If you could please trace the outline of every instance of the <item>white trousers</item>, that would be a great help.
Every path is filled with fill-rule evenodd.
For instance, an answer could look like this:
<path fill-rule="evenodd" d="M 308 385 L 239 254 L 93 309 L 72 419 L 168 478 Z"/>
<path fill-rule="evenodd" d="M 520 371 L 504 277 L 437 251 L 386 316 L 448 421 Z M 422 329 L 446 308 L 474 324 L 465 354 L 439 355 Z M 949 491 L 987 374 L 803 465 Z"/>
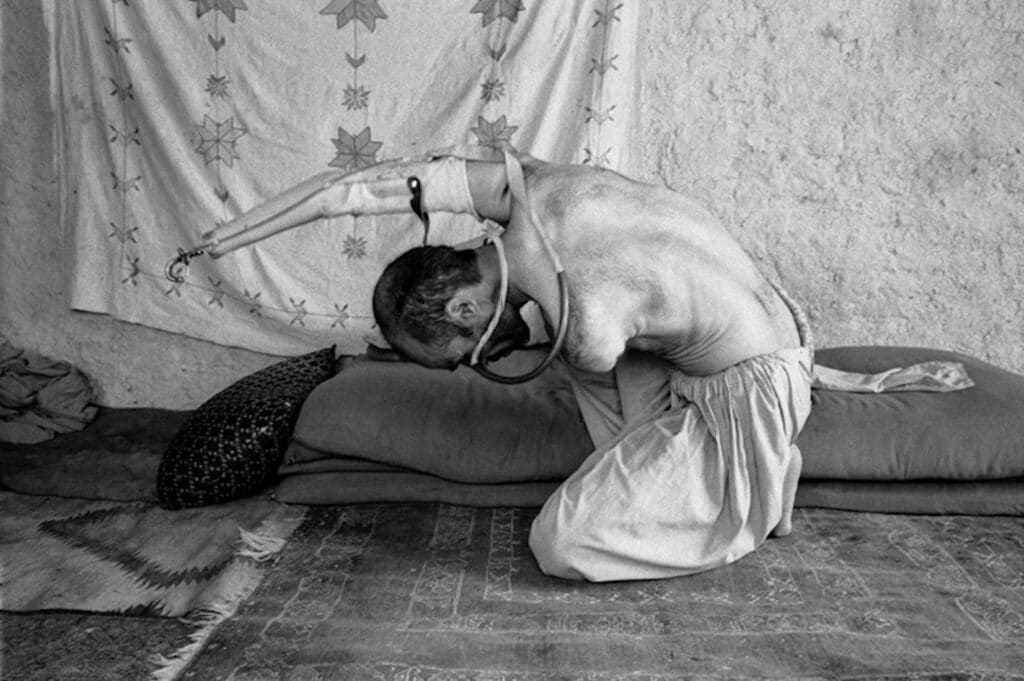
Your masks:
<path fill-rule="evenodd" d="M 808 347 L 783 350 L 750 359 L 707 378 L 673 374 L 670 387 L 678 405 L 625 430 L 594 453 L 547 501 L 532 524 L 529 544 L 543 572 L 554 576 L 595 581 L 662 578 L 691 574 L 731 563 L 757 548 L 771 533 L 788 534 L 802 457 L 794 442 L 809 413 L 812 375 L 812 351 Z"/>

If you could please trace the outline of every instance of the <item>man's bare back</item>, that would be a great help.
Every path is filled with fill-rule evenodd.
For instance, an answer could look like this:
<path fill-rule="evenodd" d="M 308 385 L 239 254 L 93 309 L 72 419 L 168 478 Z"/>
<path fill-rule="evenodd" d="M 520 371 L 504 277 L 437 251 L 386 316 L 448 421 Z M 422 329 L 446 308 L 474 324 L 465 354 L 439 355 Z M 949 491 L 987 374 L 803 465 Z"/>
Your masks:
<path fill-rule="evenodd" d="M 755 356 L 801 344 L 791 312 L 740 245 L 708 212 L 684 197 L 667 189 L 635 182 L 613 172 L 582 166 L 555 166 L 524 157 L 523 166 L 529 206 L 553 242 L 570 282 L 570 325 L 563 356 L 578 369 L 597 372 L 610 370 L 627 348 L 655 353 L 690 375 L 709 375 Z M 507 217 L 508 229 L 504 238 L 512 285 L 540 305 L 549 321 L 558 317 L 558 287 L 542 243 L 523 206 L 513 201 Z M 495 172 L 488 188 L 469 179 L 478 206 L 489 203 L 481 194 L 489 190 L 498 219 L 509 204 L 492 197 L 507 196 L 499 186 L 503 174 Z"/>

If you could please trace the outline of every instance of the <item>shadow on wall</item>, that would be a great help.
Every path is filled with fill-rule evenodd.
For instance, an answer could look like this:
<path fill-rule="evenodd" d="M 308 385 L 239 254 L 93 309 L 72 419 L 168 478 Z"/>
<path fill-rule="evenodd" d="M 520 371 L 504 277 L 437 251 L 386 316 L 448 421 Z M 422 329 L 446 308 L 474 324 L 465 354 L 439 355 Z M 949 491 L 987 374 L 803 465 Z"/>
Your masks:
<path fill-rule="evenodd" d="M 0 320 L 5 331 L 20 325 L 11 320 L 25 309 L 38 311 L 44 300 L 60 295 L 62 287 L 57 274 L 62 269 L 61 248 L 63 240 L 59 229 L 56 179 L 53 163 L 52 117 L 49 104 L 48 37 L 41 0 L 0 4 L 0 112 L 4 133 L 0 138 L 0 158 L 7 160 L 0 168 L 0 212 L 3 222 L 0 238 Z"/>

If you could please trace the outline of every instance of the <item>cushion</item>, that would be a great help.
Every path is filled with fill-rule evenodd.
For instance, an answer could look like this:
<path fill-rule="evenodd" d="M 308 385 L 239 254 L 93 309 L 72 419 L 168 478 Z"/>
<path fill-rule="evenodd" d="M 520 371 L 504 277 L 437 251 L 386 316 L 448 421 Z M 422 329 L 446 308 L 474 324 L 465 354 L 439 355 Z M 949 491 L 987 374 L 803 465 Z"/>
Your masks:
<path fill-rule="evenodd" d="M 161 505 L 167 508 L 181 508 L 220 503 L 253 494 L 273 482 L 303 402 L 314 388 L 335 373 L 334 346 L 285 360 L 249 375 L 216 394 L 192 413 L 176 433 L 162 456 L 157 476 L 157 492 Z"/>
<path fill-rule="evenodd" d="M 325 471 L 296 472 L 283 476 L 274 490 L 274 497 L 280 502 L 298 504 L 342 504 L 396 502 L 438 502 L 481 507 L 511 506 L 524 507 L 540 507 L 559 485 L 560 481 L 535 481 L 486 484 L 458 483 L 424 473 L 405 471 Z M 947 514 L 1024 516 L 1024 477 L 1000 480 L 976 482 L 928 480 L 924 481 L 885 481 L 801 480 L 795 500 L 796 508 L 812 507 L 864 512 L 919 514 Z"/>
<path fill-rule="evenodd" d="M 592 449 L 563 367 L 557 364 L 533 382 L 518 386 L 493 385 L 463 367 L 452 373 L 401 363 L 364 362 L 355 364 L 317 388 L 303 406 L 282 471 L 281 499 L 300 503 L 306 493 L 312 503 L 402 499 L 402 490 L 418 500 L 471 499 L 464 503 L 485 503 L 497 497 L 507 504 L 521 487 L 486 487 L 501 484 L 564 479 L 580 465 Z M 826 366 L 869 374 L 931 360 L 960 361 L 977 385 L 964 391 L 869 394 L 813 390 L 811 414 L 797 441 L 803 453 L 802 489 L 812 480 L 858 483 L 853 502 L 827 501 L 839 487 L 824 486 L 803 504 L 876 510 L 955 508 L 977 513 L 977 508 L 950 496 L 948 506 L 924 504 L 929 489 L 947 498 L 953 486 L 913 486 L 916 500 L 908 506 L 895 503 L 908 488 L 895 483 L 918 481 L 961 481 L 1005 480 L 1020 488 L 1024 475 L 1024 427 L 1024 377 L 959 353 L 921 348 L 862 346 L 818 350 L 816 360 Z M 414 472 L 457 483 L 481 483 L 475 488 L 418 478 L 415 486 L 408 474 Z M 984 496 L 983 485 L 964 491 L 972 504 Z M 520 502 L 530 506 L 539 494 L 534 487 Z M 541 353 L 523 358 L 520 364 L 531 364 Z"/>
<path fill-rule="evenodd" d="M 960 361 L 976 384 L 973 388 L 952 392 L 904 392 L 869 394 L 813 390 L 811 414 L 797 441 L 803 454 L 803 478 L 843 480 L 989 480 L 1024 476 L 1024 377 L 963 354 L 941 350 L 907 347 L 861 346 L 818 350 L 815 362 L 842 370 L 871 373 L 931 360 Z"/>
<path fill-rule="evenodd" d="M 406 362 L 355 361 L 312 392 L 302 409 L 293 434 L 295 444 L 289 452 L 289 462 L 327 455 L 341 455 L 392 464 L 465 483 L 490 483 L 563 478 L 581 463 L 593 449 L 564 368 L 557 363 L 533 381 L 516 385 L 496 384 L 463 366 L 452 372 L 428 369 Z M 493 367 L 499 372 L 511 375 L 532 367 L 545 356 L 545 349 L 519 351 Z"/>

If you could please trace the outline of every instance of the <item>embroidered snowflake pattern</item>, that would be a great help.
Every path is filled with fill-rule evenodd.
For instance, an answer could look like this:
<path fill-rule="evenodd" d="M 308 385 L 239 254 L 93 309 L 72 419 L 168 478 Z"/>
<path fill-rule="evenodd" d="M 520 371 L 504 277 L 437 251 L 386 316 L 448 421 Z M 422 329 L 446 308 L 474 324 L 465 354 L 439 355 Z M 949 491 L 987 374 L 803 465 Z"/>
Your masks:
<path fill-rule="evenodd" d="M 195 149 L 198 153 L 202 154 L 207 165 L 217 160 L 223 161 L 227 166 L 231 167 L 234 160 L 240 158 L 236 150 L 236 145 L 239 138 L 246 134 L 246 130 L 235 126 L 233 116 L 221 122 L 212 120 L 208 115 L 204 115 L 204 124 L 194 126 L 194 133 L 198 139 Z"/>
<path fill-rule="evenodd" d="M 372 140 L 370 127 L 365 128 L 354 137 L 343 128 L 338 127 L 338 137 L 332 139 L 337 151 L 337 155 L 328 165 L 347 170 L 357 170 L 372 165 L 376 162 L 376 154 L 382 145 L 381 142 Z"/>
<path fill-rule="evenodd" d="M 197 3 L 197 18 L 202 16 L 207 13 L 214 10 L 221 12 L 234 24 L 236 16 L 235 10 L 247 10 L 248 8 L 244 0 L 189 0 Z"/>
<path fill-rule="evenodd" d="M 490 23 L 501 18 L 505 18 L 514 23 L 517 21 L 518 13 L 525 8 L 521 0 L 478 0 L 469 13 L 480 13 L 483 27 L 487 27 Z"/>
<path fill-rule="evenodd" d="M 228 96 L 229 77 L 223 75 L 212 74 L 208 76 L 205 91 L 212 97 L 218 97 L 226 99 Z"/>
<path fill-rule="evenodd" d="M 332 0 L 329 5 L 320 10 L 320 14 L 324 15 L 335 14 L 338 28 L 342 28 L 352 21 L 357 20 L 363 23 L 370 32 L 375 31 L 376 19 L 387 19 L 387 15 L 376 0 Z"/>
<path fill-rule="evenodd" d="M 488 146 L 496 149 L 500 149 L 504 148 L 510 144 L 512 134 L 518 129 L 518 126 L 508 126 L 506 116 L 503 115 L 494 121 L 488 121 L 483 116 L 479 116 L 477 126 L 471 129 L 476 136 L 481 145 Z"/>
<path fill-rule="evenodd" d="M 350 85 L 345 88 L 343 95 L 343 104 L 348 111 L 365 109 L 367 107 L 370 91 L 361 86 Z"/>
<path fill-rule="evenodd" d="M 342 251 L 349 259 L 360 259 L 366 256 L 367 248 L 367 240 L 354 234 L 350 234 L 345 238 Z"/>
<path fill-rule="evenodd" d="M 481 86 L 481 98 L 488 103 L 500 100 L 505 95 L 505 86 L 504 82 L 497 78 L 488 78 Z"/>

